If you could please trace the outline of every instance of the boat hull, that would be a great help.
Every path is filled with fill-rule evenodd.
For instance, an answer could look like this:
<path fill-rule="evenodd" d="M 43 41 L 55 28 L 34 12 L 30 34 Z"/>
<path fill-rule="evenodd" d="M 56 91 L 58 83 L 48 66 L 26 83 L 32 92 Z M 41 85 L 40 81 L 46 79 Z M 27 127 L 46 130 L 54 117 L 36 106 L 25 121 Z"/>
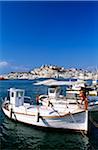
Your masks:
<path fill-rule="evenodd" d="M 7 117 L 16 121 L 22 122 L 28 124 L 35 126 L 48 128 L 65 129 L 77 131 L 83 131 L 87 132 L 88 130 L 88 111 L 82 111 L 74 114 L 70 113 L 67 114 L 62 116 L 44 116 L 36 114 L 30 114 L 18 112 L 15 112 L 11 114 L 11 112 L 3 107 L 3 109 L 2 107 L 4 113 Z"/>

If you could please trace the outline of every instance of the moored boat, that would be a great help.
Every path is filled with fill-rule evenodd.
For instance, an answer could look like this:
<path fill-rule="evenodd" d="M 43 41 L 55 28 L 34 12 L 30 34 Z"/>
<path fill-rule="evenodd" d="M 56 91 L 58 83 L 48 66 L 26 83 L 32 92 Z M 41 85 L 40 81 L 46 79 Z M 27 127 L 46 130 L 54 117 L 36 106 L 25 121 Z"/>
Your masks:
<path fill-rule="evenodd" d="M 75 94 L 79 95 L 81 88 L 81 87 L 86 88 L 87 92 L 88 90 L 88 95 L 91 96 L 98 96 L 98 91 L 97 82 L 94 82 L 97 84 L 93 84 L 93 83 L 89 86 L 87 82 L 87 81 L 82 80 L 78 80 L 74 82 L 73 81 L 72 85 L 67 88 L 66 93 L 69 94 Z"/>
<path fill-rule="evenodd" d="M 50 93 L 49 97 L 46 98 L 44 102 L 44 103 L 39 101 L 39 104 L 37 105 L 30 104 L 29 102 L 27 103 L 24 102 L 25 97 L 24 95 L 25 91 L 21 89 L 10 88 L 9 91 L 9 97 L 8 99 L 7 97 L 2 106 L 3 111 L 7 117 L 16 121 L 22 122 L 28 124 L 35 126 L 49 128 L 64 129 L 78 131 L 82 131 L 86 133 L 87 133 L 88 129 L 88 110 L 84 105 L 80 107 L 78 104 L 73 101 L 73 103 L 69 100 L 64 98 L 63 96 L 59 94 L 59 88 L 56 88 L 56 91 L 51 91 L 54 89 L 49 89 Z M 58 83 L 57 83 L 58 85 L 60 84 Z M 54 84 L 53 82 L 52 85 Z"/>
<path fill-rule="evenodd" d="M 62 85 L 66 85 L 70 84 L 71 86 L 71 83 L 63 81 L 49 80 L 48 80 L 40 82 L 34 84 L 37 86 L 38 85 L 47 85 L 48 87 L 48 93 L 47 95 L 43 95 L 37 96 L 36 101 L 37 99 L 37 105 L 31 104 L 30 102 L 30 98 L 25 96 L 25 92 L 23 89 L 19 89 L 11 88 L 8 90 L 9 94 L 9 96 L 5 98 L 5 100 L 3 103 L 2 107 L 3 111 L 7 117 L 16 121 L 22 122 L 34 126 L 48 128 L 64 129 L 83 132 L 87 133 L 88 131 L 88 119 L 89 111 L 96 110 L 98 111 L 98 101 L 93 101 L 92 99 L 89 103 L 85 102 L 84 101 L 81 105 L 81 100 L 76 97 L 74 98 L 67 98 L 66 96 L 62 95 L 60 91 L 62 89 L 60 88 Z M 27 100 L 27 101 L 24 100 L 28 99 Z"/>

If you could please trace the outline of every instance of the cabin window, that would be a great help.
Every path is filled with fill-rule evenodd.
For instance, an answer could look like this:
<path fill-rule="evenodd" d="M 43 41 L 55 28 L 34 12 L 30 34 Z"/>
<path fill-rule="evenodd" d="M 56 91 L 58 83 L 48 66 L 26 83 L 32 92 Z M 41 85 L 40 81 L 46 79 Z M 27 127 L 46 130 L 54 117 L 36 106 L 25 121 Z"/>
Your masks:
<path fill-rule="evenodd" d="M 19 91 L 19 93 L 18 91 L 16 97 L 22 97 L 23 96 L 23 92 Z"/>
<path fill-rule="evenodd" d="M 50 89 L 50 93 L 54 93 L 55 91 L 55 89 Z"/>
<path fill-rule="evenodd" d="M 11 95 L 11 97 L 14 97 L 14 92 L 12 92 Z"/>
<path fill-rule="evenodd" d="M 55 92 L 60 93 L 60 89 L 56 89 L 58 90 Z"/>

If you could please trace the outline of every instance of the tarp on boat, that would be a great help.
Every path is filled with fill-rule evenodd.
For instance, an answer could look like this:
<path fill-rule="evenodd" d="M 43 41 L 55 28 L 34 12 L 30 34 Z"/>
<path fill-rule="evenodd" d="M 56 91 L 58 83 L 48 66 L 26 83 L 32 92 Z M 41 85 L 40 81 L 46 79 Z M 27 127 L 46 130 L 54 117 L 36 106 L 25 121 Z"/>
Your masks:
<path fill-rule="evenodd" d="M 83 83 L 85 83 L 85 81 L 80 81 L 82 82 L 78 81 L 58 81 L 53 79 L 49 79 L 47 80 L 41 81 L 34 84 L 35 85 L 40 85 L 53 86 L 67 85 L 73 85 Z"/>

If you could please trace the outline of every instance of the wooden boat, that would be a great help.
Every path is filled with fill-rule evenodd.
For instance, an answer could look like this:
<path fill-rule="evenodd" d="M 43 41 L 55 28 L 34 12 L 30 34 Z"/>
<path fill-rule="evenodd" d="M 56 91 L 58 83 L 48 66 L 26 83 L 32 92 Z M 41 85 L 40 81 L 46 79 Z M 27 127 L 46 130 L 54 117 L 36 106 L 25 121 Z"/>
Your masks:
<path fill-rule="evenodd" d="M 64 99 L 66 98 L 62 95 L 60 95 L 60 91 L 58 85 L 62 85 L 67 83 L 60 82 L 62 83 L 54 81 L 54 84 L 53 81 L 50 85 L 52 86 L 48 89 L 48 97 L 42 100 L 44 101 L 39 101 L 39 104 L 37 105 L 31 105 L 29 102 L 27 103 L 24 102 L 25 97 L 24 95 L 25 91 L 21 89 L 10 88 L 9 91 L 9 98 L 5 98 L 5 100 L 2 106 L 3 111 L 5 115 L 11 119 L 13 119 L 16 121 L 17 121 L 32 125 L 32 126 L 36 126 L 40 127 L 49 128 L 64 129 L 83 132 L 87 133 L 88 129 L 88 110 L 87 106 L 83 105 L 80 108 L 80 105 L 76 102 L 73 101 L 69 99 Z"/>

